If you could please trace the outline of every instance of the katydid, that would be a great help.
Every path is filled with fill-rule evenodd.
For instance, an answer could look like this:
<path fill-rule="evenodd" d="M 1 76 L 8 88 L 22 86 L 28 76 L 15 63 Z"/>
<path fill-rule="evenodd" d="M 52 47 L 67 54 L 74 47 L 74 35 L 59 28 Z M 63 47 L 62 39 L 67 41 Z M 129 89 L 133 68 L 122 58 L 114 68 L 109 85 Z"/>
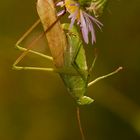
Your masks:
<path fill-rule="evenodd" d="M 96 55 L 92 63 L 90 68 L 88 68 L 87 63 L 85 52 L 84 48 L 83 41 L 80 37 L 80 35 L 74 26 L 69 31 L 69 24 L 67 23 L 61 25 L 57 18 L 55 9 L 54 4 L 52 0 L 38 0 L 37 6 L 37 10 L 40 18 L 28 31 L 28 32 L 23 35 L 20 40 L 16 43 L 16 47 L 22 51 L 24 51 L 22 55 L 17 59 L 13 65 L 13 68 L 17 70 L 31 70 L 46 71 L 59 73 L 68 91 L 76 101 L 77 105 L 84 105 L 89 104 L 93 102 L 93 99 L 87 96 L 86 97 L 87 88 L 94 84 L 98 81 L 112 75 L 116 73 L 122 69 L 122 67 L 120 67 L 114 71 L 106 75 L 99 77 L 93 81 L 89 82 L 90 75 L 94 66 L 96 58 Z M 38 41 L 42 36 L 41 34 L 34 42 L 29 45 L 31 46 L 26 49 L 27 48 L 23 48 L 19 45 L 23 40 L 40 22 L 41 21 L 42 22 L 45 32 L 44 32 L 46 36 L 48 42 L 48 46 L 50 49 L 52 56 L 52 57 L 43 54 L 35 51 L 31 50 L 31 48 L 36 41 Z M 53 62 L 55 66 L 55 68 L 50 68 L 30 67 L 26 67 L 18 66 L 18 64 L 28 52 L 33 53 L 40 56 Z M 82 130 L 80 121 L 79 116 L 79 109 L 77 109 L 77 113 L 80 131 L 81 131 L 82 139 L 84 140 L 84 136 Z"/>
<path fill-rule="evenodd" d="M 88 68 L 86 59 L 85 52 L 82 40 L 75 27 L 73 27 L 70 31 L 69 28 L 69 24 L 65 24 L 61 25 L 60 24 L 58 20 L 57 23 L 47 32 L 46 33 L 46 37 L 48 41 L 48 45 L 51 51 L 52 55 L 52 57 L 43 54 L 32 50 L 20 47 L 19 44 L 23 40 L 25 35 L 17 42 L 16 47 L 25 53 L 28 51 L 28 52 L 33 53 L 50 60 L 55 62 L 54 63 L 56 68 L 49 68 L 29 67 L 25 67 L 17 66 L 17 65 L 21 59 L 17 59 L 15 63 L 13 64 L 13 68 L 17 70 L 33 70 L 48 71 L 55 72 L 59 73 L 65 85 L 69 92 L 75 99 L 77 103 L 77 104 L 82 105 L 89 104 L 93 102 L 93 101 L 94 100 L 89 97 L 85 96 L 88 87 L 92 85 L 98 81 L 112 75 L 116 73 L 122 69 L 122 67 L 120 67 L 116 70 L 106 75 L 99 77 L 93 81 L 89 82 L 90 74 L 94 66 L 94 65 L 96 58 L 94 59 L 92 64 L 90 68 Z M 43 24 L 45 32 L 51 25 L 57 20 L 57 19 L 54 6 L 52 1 L 43 0 L 39 0 L 37 5 L 38 13 Z M 38 20 L 28 32 L 29 33 L 30 33 L 32 29 L 38 25 L 40 21 Z M 66 37 L 63 30 L 66 30 Z"/>

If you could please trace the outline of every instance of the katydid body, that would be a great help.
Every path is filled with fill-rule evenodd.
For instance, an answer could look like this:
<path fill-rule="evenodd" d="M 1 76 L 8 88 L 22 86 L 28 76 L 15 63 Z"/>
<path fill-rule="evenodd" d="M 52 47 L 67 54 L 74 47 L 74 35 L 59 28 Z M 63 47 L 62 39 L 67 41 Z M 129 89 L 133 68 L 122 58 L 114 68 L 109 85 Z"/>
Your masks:
<path fill-rule="evenodd" d="M 46 33 L 46 37 L 48 41 L 48 45 L 52 53 L 52 57 L 54 58 L 54 63 L 60 75 L 64 82 L 66 87 L 71 95 L 76 99 L 76 101 L 79 105 L 83 105 L 92 103 L 93 101 L 94 100 L 89 97 L 85 96 L 87 89 L 87 87 L 92 85 L 92 84 L 96 82 L 92 81 L 92 83 L 88 83 L 89 77 L 89 71 L 91 72 L 94 65 L 94 60 L 93 63 L 90 69 L 88 69 L 87 64 L 86 55 L 85 57 L 85 52 L 82 40 L 80 36 L 74 27 L 70 30 L 69 29 L 69 24 L 63 24 L 61 27 L 60 23 L 56 23 L 52 29 L 47 32 Z M 56 12 L 55 10 L 53 1 L 43 0 L 39 0 L 37 4 L 37 10 L 42 23 L 45 31 L 49 28 L 49 27 L 56 19 Z M 94 80 L 98 81 L 119 71 L 118 70 L 116 71 L 103 77 L 98 77 L 100 78 Z M 67 30 L 66 37 L 63 30 Z"/>

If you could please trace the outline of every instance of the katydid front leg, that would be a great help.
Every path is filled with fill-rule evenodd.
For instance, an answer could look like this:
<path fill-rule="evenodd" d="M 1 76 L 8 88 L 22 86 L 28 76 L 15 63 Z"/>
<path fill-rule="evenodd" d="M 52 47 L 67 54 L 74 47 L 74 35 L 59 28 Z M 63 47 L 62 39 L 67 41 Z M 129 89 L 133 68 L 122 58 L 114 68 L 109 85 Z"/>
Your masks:
<path fill-rule="evenodd" d="M 97 82 L 103 79 L 108 78 L 110 76 L 114 75 L 114 74 L 118 73 L 121 70 L 123 69 L 123 67 L 120 67 L 118 68 L 112 72 L 102 76 L 98 77 L 92 81 L 88 83 L 88 87 L 92 86 L 94 84 Z M 89 69 L 89 76 L 91 73 L 95 65 L 95 63 L 97 59 L 97 53 L 95 52 L 95 57 L 91 65 L 90 69 Z M 95 50 L 96 51 L 96 50 Z"/>
<path fill-rule="evenodd" d="M 89 83 L 88 82 L 88 87 L 92 86 L 92 85 L 101 80 L 113 75 L 117 73 L 124 68 L 122 67 L 120 67 L 114 71 L 110 73 L 99 77 Z"/>

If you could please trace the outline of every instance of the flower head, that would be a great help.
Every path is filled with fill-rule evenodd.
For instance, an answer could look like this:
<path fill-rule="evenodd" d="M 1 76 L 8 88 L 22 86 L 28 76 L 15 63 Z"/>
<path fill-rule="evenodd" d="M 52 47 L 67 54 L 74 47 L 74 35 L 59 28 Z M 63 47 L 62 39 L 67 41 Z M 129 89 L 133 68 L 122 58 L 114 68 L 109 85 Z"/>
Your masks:
<path fill-rule="evenodd" d="M 107 4 L 108 0 L 95 0 L 91 2 L 89 6 L 89 7 L 86 8 L 87 10 L 93 12 L 95 16 L 96 17 L 97 17 L 101 16 L 103 12 L 105 7 Z"/>
<path fill-rule="evenodd" d="M 96 43 L 96 39 L 94 27 L 94 22 L 101 30 L 101 26 L 103 26 L 103 24 L 97 20 L 97 19 L 90 15 L 85 11 L 81 8 L 79 3 L 74 1 L 75 0 L 65 0 L 64 2 L 62 1 L 56 4 L 59 6 L 65 6 L 67 11 L 70 13 L 69 18 L 71 19 L 70 28 L 70 30 L 76 21 L 77 23 L 80 27 L 82 32 L 83 38 L 86 44 L 87 43 L 88 45 L 89 41 L 89 33 L 91 33 L 91 37 L 92 45 L 95 41 Z M 60 15 L 60 14 L 62 11 L 58 14 Z"/>

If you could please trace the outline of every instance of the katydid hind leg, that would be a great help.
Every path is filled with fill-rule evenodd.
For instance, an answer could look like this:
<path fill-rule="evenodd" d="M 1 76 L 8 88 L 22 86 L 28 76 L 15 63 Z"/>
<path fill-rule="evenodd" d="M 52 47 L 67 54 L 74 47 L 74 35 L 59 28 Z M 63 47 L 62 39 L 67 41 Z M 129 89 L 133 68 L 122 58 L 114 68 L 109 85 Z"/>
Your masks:
<path fill-rule="evenodd" d="M 42 53 L 36 52 L 38 51 L 29 50 L 30 53 L 35 54 L 44 58 L 52 61 L 54 59 L 50 56 L 46 55 Z M 22 47 L 18 45 L 16 45 L 16 48 L 19 49 L 19 50 L 24 52 L 28 50 L 27 49 Z"/>
<path fill-rule="evenodd" d="M 13 69 L 18 70 L 34 70 L 47 71 L 54 71 L 54 69 L 52 68 L 47 68 L 33 67 L 27 67 L 17 66 L 18 64 L 21 60 L 20 60 L 17 64 L 15 60 L 15 63 L 13 65 Z M 48 56 L 38 52 L 31 50 L 29 50 L 29 52 L 37 55 L 47 59 L 50 60 L 52 60 L 52 57 Z M 19 50 L 26 52 L 25 51 L 28 49 L 19 46 L 18 44 L 17 47 Z"/>
<path fill-rule="evenodd" d="M 53 72 L 61 74 L 66 74 L 74 76 L 74 75 L 77 76 L 78 74 L 76 73 L 78 72 L 72 69 L 58 68 L 47 68 L 39 67 L 35 67 L 21 66 L 13 65 L 13 69 L 16 70 L 29 70 L 40 71 L 44 71 Z"/>
<path fill-rule="evenodd" d="M 20 66 L 13 66 L 13 69 L 18 70 L 30 70 L 39 71 L 43 71 L 54 72 L 57 71 L 53 68 L 49 68 L 37 67 L 28 67 L 24 66 L 26 67 Z"/>
<path fill-rule="evenodd" d="M 18 67 L 17 64 L 26 56 L 28 52 L 35 54 L 44 58 L 52 61 L 53 59 L 53 58 L 47 55 L 31 50 L 28 46 L 28 48 L 24 48 L 19 45 L 32 31 L 33 29 L 37 27 L 37 26 L 40 22 L 40 20 L 37 20 L 28 30 L 25 34 L 24 32 L 24 35 L 18 40 L 16 44 L 16 48 L 17 48 L 22 51 L 24 52 L 17 58 L 18 59 L 14 62 L 13 67 L 15 69 L 21 69 L 21 67 Z"/>
<path fill-rule="evenodd" d="M 38 19 L 25 33 L 21 36 L 23 37 L 19 37 L 21 38 L 17 41 L 16 45 L 19 45 L 31 32 L 37 27 L 40 22 L 40 19 Z"/>
<path fill-rule="evenodd" d="M 33 31 L 38 25 L 40 23 L 40 19 L 38 20 L 27 30 L 17 42 L 15 45 L 16 45 L 16 47 L 20 49 L 21 49 L 21 47 L 19 48 L 19 44 Z M 16 66 L 27 54 L 30 50 L 31 48 L 30 47 L 32 46 L 29 45 L 26 51 L 23 52 L 16 60 L 13 65 L 14 66 Z"/>

